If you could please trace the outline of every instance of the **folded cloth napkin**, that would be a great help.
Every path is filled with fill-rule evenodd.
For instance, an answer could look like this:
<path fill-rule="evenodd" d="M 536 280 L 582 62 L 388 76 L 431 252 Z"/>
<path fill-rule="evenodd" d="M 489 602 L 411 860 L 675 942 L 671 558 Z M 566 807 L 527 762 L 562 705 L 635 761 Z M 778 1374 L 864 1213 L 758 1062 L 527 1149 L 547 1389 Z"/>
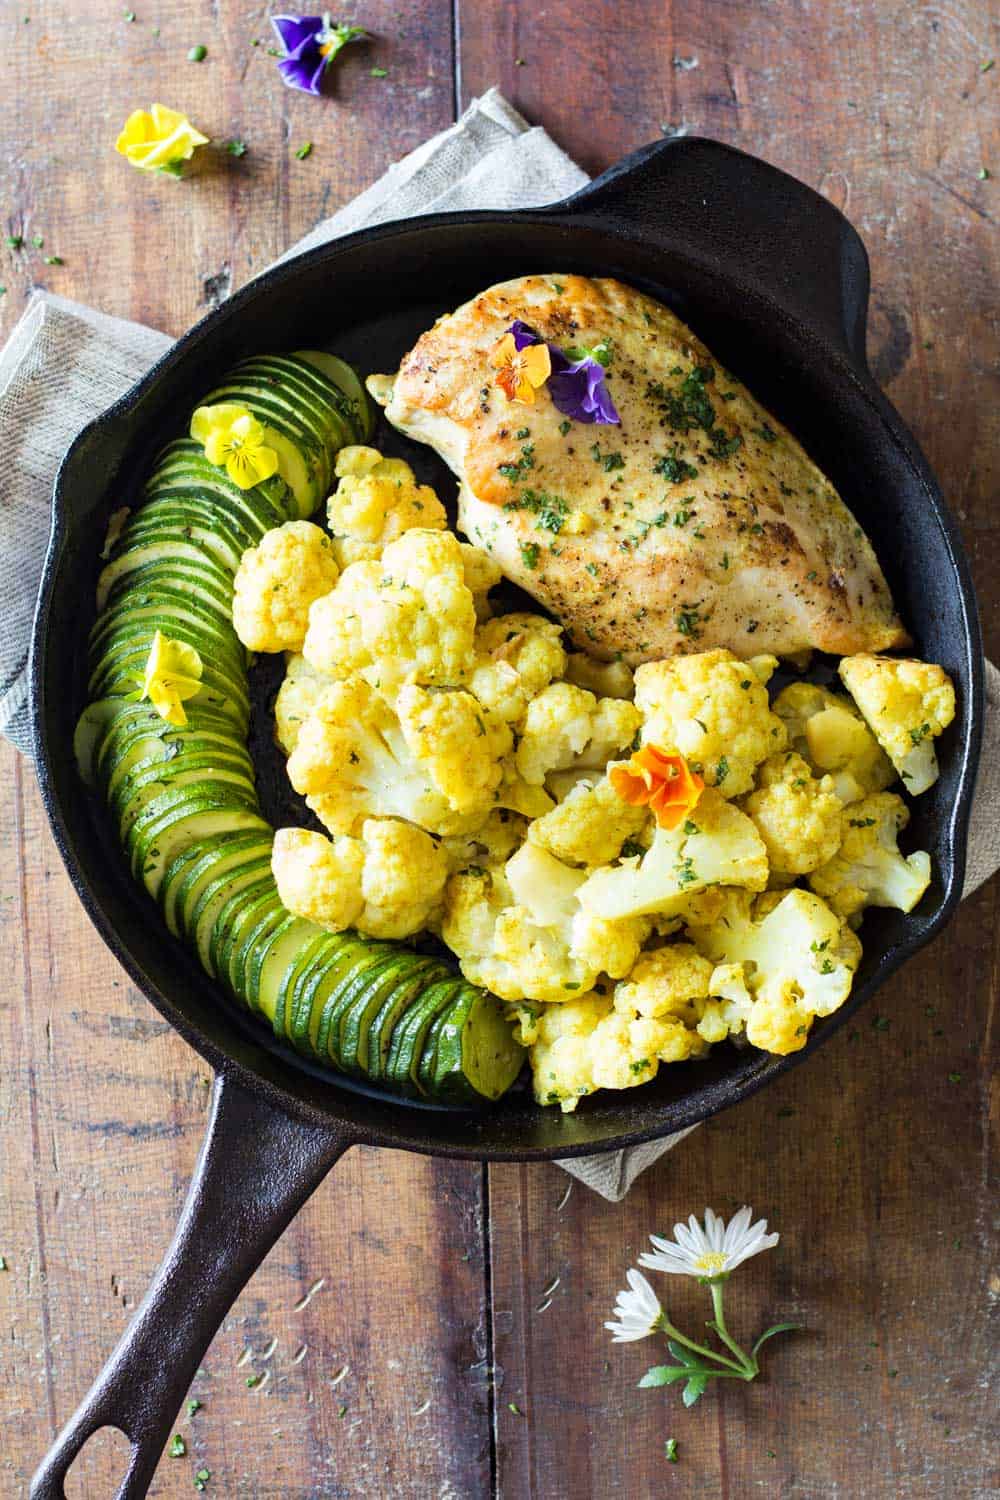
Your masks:
<path fill-rule="evenodd" d="M 37 293 L 0 354 L 0 662 L 0 731 L 25 755 L 32 754 L 26 670 L 32 614 L 48 536 L 53 479 L 60 461 L 77 432 L 125 392 L 172 343 L 166 335 L 46 293 Z M 565 197 L 587 183 L 587 177 L 540 128 L 531 128 L 494 88 L 470 106 L 457 123 L 394 164 L 375 184 L 300 241 L 283 259 L 370 224 L 430 212 L 539 206 Z M 988 664 L 986 746 L 977 792 L 965 894 L 1000 867 L 1000 682 L 1000 673 Z M 691 1132 L 687 1130 L 631 1149 L 561 1162 L 570 1173 L 610 1200 L 623 1198 L 636 1176 Z"/>

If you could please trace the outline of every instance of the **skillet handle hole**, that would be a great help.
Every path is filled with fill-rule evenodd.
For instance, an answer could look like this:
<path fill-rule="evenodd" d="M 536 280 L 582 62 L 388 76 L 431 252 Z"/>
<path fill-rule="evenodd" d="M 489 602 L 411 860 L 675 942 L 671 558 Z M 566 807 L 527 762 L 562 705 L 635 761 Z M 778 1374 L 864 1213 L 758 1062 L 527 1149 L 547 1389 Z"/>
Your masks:
<path fill-rule="evenodd" d="M 98 1496 L 112 1497 L 119 1494 L 134 1457 L 134 1446 L 125 1433 L 118 1428 L 109 1425 L 100 1428 L 89 1437 L 66 1474 L 63 1487 L 66 1500 L 94 1500 Z"/>

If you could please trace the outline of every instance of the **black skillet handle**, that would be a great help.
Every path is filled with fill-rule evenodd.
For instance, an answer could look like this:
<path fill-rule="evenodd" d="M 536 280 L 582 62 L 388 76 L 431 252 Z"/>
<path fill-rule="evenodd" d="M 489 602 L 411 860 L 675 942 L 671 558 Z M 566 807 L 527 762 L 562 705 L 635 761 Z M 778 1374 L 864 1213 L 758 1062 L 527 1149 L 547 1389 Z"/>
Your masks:
<path fill-rule="evenodd" d="M 636 151 L 568 200 L 576 216 L 593 219 L 625 236 L 639 229 L 646 240 L 662 238 L 665 248 L 692 254 L 707 270 L 772 301 L 778 317 L 789 316 L 813 330 L 866 375 L 865 330 L 870 279 L 868 257 L 861 239 L 844 215 L 818 192 L 762 160 L 715 141 L 694 137 L 659 141 Z"/>
<path fill-rule="evenodd" d="M 133 1320 L 97 1380 L 37 1470 L 30 1487 L 30 1500 L 65 1500 L 64 1479 L 88 1438 L 107 1425 L 121 1430 L 132 1444 L 131 1462 L 115 1500 L 138 1500 L 145 1496 L 187 1389 L 214 1335 L 241 1289 L 302 1205 L 352 1141 L 330 1129 L 308 1126 L 249 1092 L 230 1075 L 216 1076 L 211 1114 L 204 1143 L 175 1236 Z"/>

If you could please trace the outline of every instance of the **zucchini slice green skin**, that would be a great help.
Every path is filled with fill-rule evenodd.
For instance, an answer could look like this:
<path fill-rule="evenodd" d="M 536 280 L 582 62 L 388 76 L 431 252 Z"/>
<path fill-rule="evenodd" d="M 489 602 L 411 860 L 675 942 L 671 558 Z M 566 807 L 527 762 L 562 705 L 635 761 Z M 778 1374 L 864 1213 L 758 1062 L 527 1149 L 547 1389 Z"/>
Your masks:
<path fill-rule="evenodd" d="M 83 779 L 107 804 L 133 874 L 161 904 L 168 930 L 191 945 L 205 971 L 300 1054 L 343 1074 L 370 1080 L 395 1093 L 467 1106 L 499 1097 L 515 1079 L 523 1057 L 495 997 L 466 983 L 450 963 L 351 932 L 333 935 L 283 907 L 271 870 L 273 831 L 262 816 L 246 739 L 249 717 L 248 655 L 232 626 L 233 580 L 244 551 L 274 526 L 313 514 L 330 490 L 338 448 L 367 441 L 373 426 L 372 409 L 358 375 L 334 355 L 304 351 L 254 357 L 237 366 L 201 404 L 240 403 L 261 420 L 279 457 L 279 473 L 243 492 L 184 434 L 157 457 L 138 501 L 115 540 L 98 587 L 98 617 L 89 636 L 88 702 L 77 727 L 73 746 Z M 151 643 L 157 631 L 195 647 L 202 661 L 201 691 L 185 702 L 186 724 L 170 725 L 138 694 Z"/>

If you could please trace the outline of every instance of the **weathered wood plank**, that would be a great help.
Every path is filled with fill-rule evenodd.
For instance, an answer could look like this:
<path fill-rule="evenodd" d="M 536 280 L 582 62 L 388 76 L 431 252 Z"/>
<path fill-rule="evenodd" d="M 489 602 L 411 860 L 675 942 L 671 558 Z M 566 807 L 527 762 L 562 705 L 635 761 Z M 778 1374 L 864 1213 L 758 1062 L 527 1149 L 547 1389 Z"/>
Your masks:
<path fill-rule="evenodd" d="M 809 1067 L 698 1133 L 636 1186 L 624 1205 L 603 1205 L 578 1187 L 558 1213 L 564 1182 L 553 1169 L 490 1168 L 490 1195 L 500 1492 L 512 1500 L 566 1500 L 588 1494 L 656 1495 L 676 1484 L 685 1495 L 919 1496 L 988 1495 L 998 1481 L 989 1459 L 990 1348 L 983 1321 L 995 1289 L 988 1262 L 996 1187 L 990 1095 L 996 979 L 996 893 L 988 889 L 966 906 L 952 928 L 879 997 L 885 1032 L 866 1015 Z M 666 129 L 714 136 L 762 155 L 819 187 L 853 217 L 872 255 L 874 293 L 870 342 L 872 366 L 916 431 L 962 519 L 979 585 L 988 651 L 1000 651 L 994 459 L 1000 442 L 996 382 L 998 69 L 980 70 L 999 49 L 995 25 L 981 3 L 923 8 L 625 4 L 572 6 L 462 7 L 461 76 L 468 96 L 495 82 L 593 172 Z M 686 1413 L 675 1396 L 634 1389 L 652 1346 L 614 1348 L 600 1325 L 647 1235 L 710 1203 L 722 1211 L 746 1200 L 771 1217 L 785 1241 L 733 1283 L 734 1322 L 748 1331 L 775 1315 L 799 1316 L 810 1331 L 770 1347 L 770 1380 L 754 1388 L 730 1387 Z M 665 1282 L 678 1321 L 700 1317 L 702 1292 Z M 666 1464 L 662 1441 L 679 1439 L 681 1465 Z"/>

